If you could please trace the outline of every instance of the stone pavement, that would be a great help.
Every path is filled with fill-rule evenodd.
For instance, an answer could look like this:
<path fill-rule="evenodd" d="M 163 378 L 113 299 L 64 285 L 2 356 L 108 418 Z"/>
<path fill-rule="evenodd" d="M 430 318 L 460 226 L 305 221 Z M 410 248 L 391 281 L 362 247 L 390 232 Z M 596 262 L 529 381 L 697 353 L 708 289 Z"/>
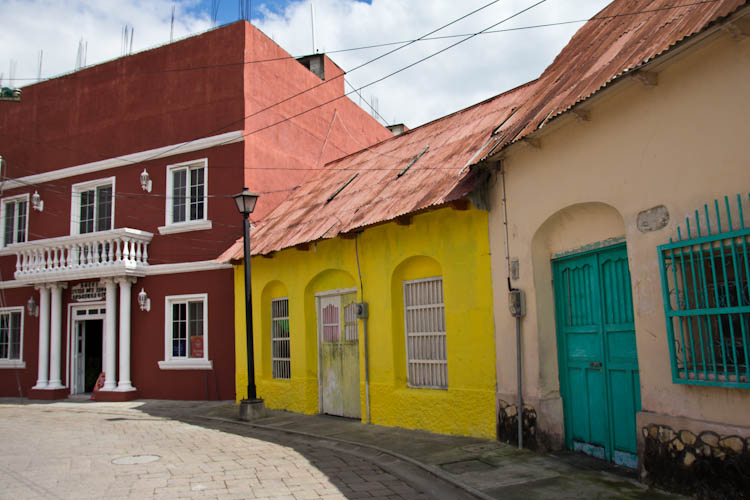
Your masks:
<path fill-rule="evenodd" d="M 4 443 L 0 458 L 0 498 L 286 498 L 300 500 L 310 498 L 469 499 L 574 499 L 583 498 L 658 499 L 679 498 L 638 484 L 634 475 L 574 453 L 545 455 L 519 450 L 495 441 L 376 426 L 328 416 L 309 416 L 269 410 L 267 417 L 250 423 L 237 421 L 238 406 L 225 402 L 187 402 L 147 400 L 125 403 L 62 402 L 36 405 L 24 400 L 0 400 L 0 430 Z"/>
<path fill-rule="evenodd" d="M 418 468 L 399 470 L 399 461 L 391 462 L 392 470 L 388 471 L 363 457 L 318 445 L 310 440 L 284 439 L 284 443 L 224 431 L 219 428 L 197 425 L 165 415 L 180 409 L 180 402 L 141 402 L 117 403 L 65 402 L 34 404 L 21 400 L 11 403 L 4 399 L 0 404 L 0 435 L 3 441 L 0 456 L 0 499 L 80 499 L 89 498 L 168 499 L 191 498 L 230 499 L 351 499 L 362 498 L 393 499 L 472 498 L 448 483 L 443 485 Z"/>

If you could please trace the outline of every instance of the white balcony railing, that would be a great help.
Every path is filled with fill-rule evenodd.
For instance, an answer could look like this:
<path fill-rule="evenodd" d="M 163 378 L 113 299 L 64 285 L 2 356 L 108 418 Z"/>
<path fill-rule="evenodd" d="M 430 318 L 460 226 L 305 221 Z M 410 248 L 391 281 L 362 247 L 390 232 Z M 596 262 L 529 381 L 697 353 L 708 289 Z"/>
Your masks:
<path fill-rule="evenodd" d="M 96 277 L 127 276 L 143 276 L 148 265 L 148 245 L 153 237 L 152 233 L 129 228 L 122 228 L 108 231 L 38 240 L 8 245 L 0 254 L 16 254 L 15 280 L 33 283 L 82 279 Z"/>

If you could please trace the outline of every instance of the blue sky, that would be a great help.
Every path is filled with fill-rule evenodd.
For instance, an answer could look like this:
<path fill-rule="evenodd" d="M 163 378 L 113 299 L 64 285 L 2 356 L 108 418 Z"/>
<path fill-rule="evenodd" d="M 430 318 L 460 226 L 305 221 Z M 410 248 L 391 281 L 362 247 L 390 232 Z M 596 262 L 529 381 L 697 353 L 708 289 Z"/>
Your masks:
<path fill-rule="evenodd" d="M 308 0 L 250 0 L 250 6 L 252 19 L 264 20 L 266 11 L 276 14 L 282 14 L 288 5 L 294 3 L 308 3 Z M 218 7 L 217 23 L 220 25 L 230 23 L 238 19 L 239 11 L 239 3 L 246 0 L 218 0 Z M 212 4 L 212 0 L 200 0 L 200 3 L 192 9 L 195 11 L 211 12 Z M 371 4 L 373 0 L 351 0 L 362 3 Z"/>

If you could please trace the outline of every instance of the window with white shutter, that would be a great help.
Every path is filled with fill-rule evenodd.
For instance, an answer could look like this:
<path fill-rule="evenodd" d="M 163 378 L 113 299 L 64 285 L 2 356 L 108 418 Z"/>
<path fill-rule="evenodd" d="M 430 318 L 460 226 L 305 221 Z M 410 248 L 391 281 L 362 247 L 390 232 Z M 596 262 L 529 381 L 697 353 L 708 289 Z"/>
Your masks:
<path fill-rule="evenodd" d="M 424 279 L 405 281 L 403 283 L 408 385 L 412 387 L 438 388 L 446 389 L 448 385 L 446 336 L 444 303 L 442 285 L 442 276 Z"/>
<path fill-rule="evenodd" d="M 290 379 L 290 334 L 289 321 L 288 298 L 280 298 L 271 301 L 271 325 L 272 369 L 272 377 L 279 379 Z"/>

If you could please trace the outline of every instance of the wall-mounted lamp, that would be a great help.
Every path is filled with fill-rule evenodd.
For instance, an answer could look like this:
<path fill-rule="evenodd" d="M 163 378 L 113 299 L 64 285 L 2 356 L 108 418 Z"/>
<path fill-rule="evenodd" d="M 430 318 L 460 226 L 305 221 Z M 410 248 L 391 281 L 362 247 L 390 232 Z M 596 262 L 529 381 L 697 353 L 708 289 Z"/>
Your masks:
<path fill-rule="evenodd" d="M 141 311 L 150 311 L 151 301 L 144 289 L 142 288 L 138 295 L 138 301 Z"/>
<path fill-rule="evenodd" d="M 26 305 L 29 316 L 36 317 L 38 317 L 39 313 L 39 307 L 36 303 L 33 296 L 31 296 L 28 301 Z"/>
<path fill-rule="evenodd" d="M 40 212 L 44 210 L 44 202 L 36 189 L 31 198 L 32 206 L 32 208 Z"/>
<path fill-rule="evenodd" d="M 140 180 L 141 186 L 143 190 L 150 193 L 152 190 L 152 182 L 148 173 L 144 167 L 143 171 L 140 175 Z"/>

